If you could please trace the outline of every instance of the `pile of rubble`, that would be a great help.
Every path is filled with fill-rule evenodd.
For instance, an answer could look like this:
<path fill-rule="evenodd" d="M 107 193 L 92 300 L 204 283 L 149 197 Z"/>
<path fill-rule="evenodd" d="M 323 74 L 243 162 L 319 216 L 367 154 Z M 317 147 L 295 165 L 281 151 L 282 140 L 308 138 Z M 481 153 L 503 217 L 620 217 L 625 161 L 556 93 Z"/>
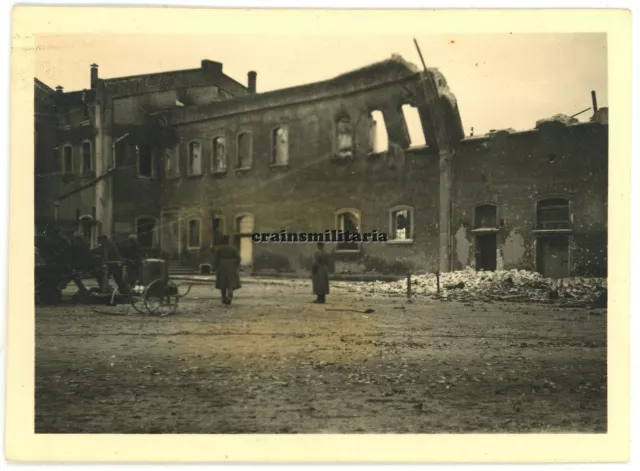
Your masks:
<path fill-rule="evenodd" d="M 440 296 L 447 299 L 463 300 L 494 301 L 555 302 L 562 303 L 598 305 L 606 306 L 606 278 L 583 278 L 579 277 L 555 280 L 542 277 L 539 273 L 522 270 L 513 270 L 486 272 L 467 269 L 461 271 L 442 273 L 440 277 Z M 412 295 L 437 295 L 437 279 L 435 274 L 412 275 Z M 375 282 L 372 292 L 400 295 L 407 295 L 407 279 L 395 282 Z"/>

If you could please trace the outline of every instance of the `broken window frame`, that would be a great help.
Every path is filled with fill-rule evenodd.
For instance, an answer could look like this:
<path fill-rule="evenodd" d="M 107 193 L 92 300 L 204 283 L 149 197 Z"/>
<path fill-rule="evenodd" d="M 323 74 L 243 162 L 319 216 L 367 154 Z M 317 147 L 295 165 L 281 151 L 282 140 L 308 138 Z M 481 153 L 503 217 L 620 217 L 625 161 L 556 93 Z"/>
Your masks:
<path fill-rule="evenodd" d="M 386 118 L 384 113 L 382 109 L 374 108 L 370 110 L 368 115 L 369 117 L 368 121 L 369 125 L 369 137 L 370 155 L 383 154 L 389 151 L 390 142 L 389 139 L 389 133 L 387 129 L 386 122 Z M 382 118 L 382 125 L 384 129 L 386 136 L 387 143 L 385 147 L 378 150 L 376 145 L 378 140 L 377 132 L 376 132 L 380 123 L 374 119 L 373 113 L 379 112 Z"/>
<path fill-rule="evenodd" d="M 172 148 L 165 149 L 165 166 L 164 170 L 166 179 L 176 179 L 180 177 L 180 147 L 181 146 L 177 145 Z M 176 167 L 172 166 L 172 160 L 174 165 Z"/>
<path fill-rule="evenodd" d="M 136 155 L 136 161 L 137 177 L 141 179 L 154 179 L 155 177 L 154 153 L 153 148 L 150 144 L 142 143 L 134 145 Z M 149 174 L 142 173 L 141 168 L 141 160 L 142 153 L 141 151 L 143 147 L 148 148 L 149 152 Z"/>
<path fill-rule="evenodd" d="M 149 215 L 140 215 L 135 218 L 134 222 L 134 226 L 135 234 L 137 238 L 141 248 L 147 249 L 151 249 L 156 247 L 157 243 L 158 219 L 156 217 Z M 141 237 L 140 224 L 143 221 L 152 221 L 153 225 L 151 231 L 147 232 L 147 234 L 150 234 L 151 240 L 151 245 L 146 245 L 144 242 L 145 237 Z"/>
<path fill-rule="evenodd" d="M 93 175 L 94 171 L 93 145 L 93 143 L 89 140 L 84 140 L 81 145 L 81 172 L 82 176 L 89 176 Z M 88 157 L 88 165 L 87 169 L 85 165 L 87 162 L 84 160 Z M 85 149 L 88 144 L 88 156 Z"/>
<path fill-rule="evenodd" d="M 411 149 L 428 147 L 427 139 L 424 133 L 424 128 L 422 124 L 422 120 L 419 109 L 415 106 L 409 103 L 403 103 L 400 107 L 400 113 L 402 116 L 407 135 L 409 138 L 410 143 L 409 148 Z M 420 126 L 419 130 L 415 131 L 420 133 L 424 143 L 420 144 L 415 144 L 413 137 L 417 136 L 413 135 L 409 126 L 410 120 L 407 119 L 408 115 L 405 111 L 405 107 L 414 110 L 416 115 L 418 119 L 418 123 Z"/>
<path fill-rule="evenodd" d="M 337 230 L 345 231 L 343 220 L 342 216 L 349 214 L 353 215 L 356 221 L 356 225 L 355 232 L 360 233 L 361 231 L 361 211 L 354 208 L 342 208 L 335 211 L 335 226 Z M 350 243 L 349 246 L 356 246 L 356 248 L 345 248 L 346 242 L 338 242 L 336 246 L 336 252 L 343 253 L 359 253 L 361 250 L 361 243 Z"/>
<path fill-rule="evenodd" d="M 471 232 L 476 234 L 485 233 L 491 233 L 499 231 L 500 223 L 501 219 L 500 208 L 499 204 L 493 201 L 482 201 L 474 204 L 472 211 L 472 221 Z M 485 207 L 492 207 L 495 213 L 495 226 L 480 226 L 478 220 L 478 210 Z"/>
<path fill-rule="evenodd" d="M 413 207 L 408 205 L 397 205 L 389 209 L 389 228 L 390 232 L 389 237 L 388 244 L 414 244 L 415 218 L 415 212 Z M 397 239 L 397 220 L 396 213 L 407 211 L 409 223 L 409 231 L 404 239 Z"/>
<path fill-rule="evenodd" d="M 271 156 L 270 167 L 286 167 L 289 165 L 290 151 L 290 139 L 289 126 L 285 124 L 281 124 L 271 129 Z M 277 137 L 277 133 L 281 130 L 285 131 L 286 137 L 286 147 L 278 147 Z M 284 160 L 279 162 L 278 159 L 278 149 L 281 149 L 284 148 L 285 150 Z"/>
<path fill-rule="evenodd" d="M 210 164 L 210 174 L 222 174 L 227 172 L 228 148 L 225 135 L 221 134 L 213 137 L 211 141 L 212 147 L 211 159 Z M 222 159 L 217 159 L 218 154 L 217 151 L 218 147 L 217 145 L 218 141 L 222 141 L 222 145 L 224 149 Z M 219 169 L 215 164 L 221 160 L 222 164 Z"/>
<path fill-rule="evenodd" d="M 355 156 L 355 140 L 353 123 L 351 117 L 346 113 L 341 113 L 334 121 L 334 159 L 342 161 L 353 159 Z M 342 155 L 341 136 L 348 136 L 350 140 L 350 155 Z M 349 129 L 349 133 L 341 132 L 340 125 L 343 122 L 348 123 Z"/>
<path fill-rule="evenodd" d="M 573 215 L 571 207 L 571 199 L 566 195 L 554 194 L 552 195 L 546 195 L 537 199 L 535 205 L 535 220 L 534 233 L 539 234 L 547 233 L 552 234 L 573 233 Z M 541 216 L 541 209 L 548 211 L 566 211 L 566 218 L 558 219 L 550 219 L 543 222 Z M 547 227 L 548 223 L 555 227 Z"/>
<path fill-rule="evenodd" d="M 201 248 L 202 240 L 202 221 L 200 217 L 192 217 L 187 220 L 187 232 L 186 236 L 187 248 L 189 250 L 198 250 Z M 192 234 L 193 236 L 192 227 L 192 222 L 197 222 L 197 245 L 192 245 Z"/>
<path fill-rule="evenodd" d="M 251 131 L 243 130 L 238 133 L 236 137 L 236 159 L 235 166 L 237 171 L 242 171 L 251 170 L 253 163 L 253 142 L 252 135 Z M 246 135 L 247 136 L 248 142 L 248 153 L 247 159 L 249 164 L 241 167 L 240 150 L 240 142 L 241 138 Z"/>
<path fill-rule="evenodd" d="M 194 177 L 201 176 L 203 173 L 203 148 L 202 144 L 199 140 L 195 139 L 191 140 L 187 143 L 187 176 Z M 198 157 L 199 159 L 199 167 L 198 172 L 195 171 L 194 166 L 195 159 L 194 158 L 195 153 L 194 150 L 194 145 L 197 145 L 199 149 Z"/>

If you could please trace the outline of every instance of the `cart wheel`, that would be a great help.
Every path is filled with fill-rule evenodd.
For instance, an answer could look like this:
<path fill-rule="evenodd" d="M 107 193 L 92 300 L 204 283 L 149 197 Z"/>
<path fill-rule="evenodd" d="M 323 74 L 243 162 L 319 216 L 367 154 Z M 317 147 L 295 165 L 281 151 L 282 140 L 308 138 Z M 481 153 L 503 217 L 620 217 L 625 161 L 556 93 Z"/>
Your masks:
<path fill-rule="evenodd" d="M 148 313 L 157 316 L 167 316 L 176 312 L 178 301 L 178 296 L 174 295 L 177 289 L 174 283 L 170 281 L 166 282 L 159 278 L 150 284 L 145 291 L 144 298 L 145 305 Z"/>
<path fill-rule="evenodd" d="M 145 292 L 139 293 L 135 293 L 137 292 L 132 291 L 130 297 L 131 304 L 138 313 L 143 314 L 147 314 L 148 312 L 147 308 L 145 304 Z"/>

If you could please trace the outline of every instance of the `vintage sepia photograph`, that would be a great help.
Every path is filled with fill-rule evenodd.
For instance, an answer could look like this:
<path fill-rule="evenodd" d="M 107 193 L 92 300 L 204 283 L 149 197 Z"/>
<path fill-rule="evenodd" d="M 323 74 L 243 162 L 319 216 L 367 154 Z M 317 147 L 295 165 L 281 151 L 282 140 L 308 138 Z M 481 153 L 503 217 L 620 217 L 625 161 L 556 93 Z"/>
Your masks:
<path fill-rule="evenodd" d="M 34 351 L 33 430 L 34 434 L 206 434 L 210 435 L 389 434 L 582 434 L 606 436 L 610 429 L 609 295 L 610 229 L 610 38 L 608 32 L 444 31 L 393 30 L 393 34 L 354 33 L 306 34 L 296 31 L 269 34 L 187 31 L 182 32 L 42 32 L 33 34 L 33 102 Z M 215 23 L 216 11 L 203 12 Z"/>

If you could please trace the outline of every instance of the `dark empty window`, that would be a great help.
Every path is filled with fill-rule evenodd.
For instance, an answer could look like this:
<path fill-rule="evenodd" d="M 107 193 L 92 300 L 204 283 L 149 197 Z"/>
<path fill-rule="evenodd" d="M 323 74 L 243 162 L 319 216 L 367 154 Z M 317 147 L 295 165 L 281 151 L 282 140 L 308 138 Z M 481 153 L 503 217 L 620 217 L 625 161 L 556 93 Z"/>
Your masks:
<path fill-rule="evenodd" d="M 404 240 L 409 241 L 413 239 L 413 208 L 402 206 L 391 209 L 391 240 L 400 241 Z"/>
<path fill-rule="evenodd" d="M 92 147 L 90 142 L 84 142 L 82 145 L 82 172 L 84 175 L 91 174 L 93 165 L 92 160 Z"/>
<path fill-rule="evenodd" d="M 152 177 L 153 175 L 152 153 L 150 145 L 141 145 L 137 146 L 138 158 L 138 175 L 145 177 Z"/>
<path fill-rule="evenodd" d="M 494 229 L 498 227 L 497 214 L 497 208 L 495 205 L 488 204 L 476 206 L 475 210 L 474 219 L 474 228 L 476 229 L 489 228 Z"/>
<path fill-rule="evenodd" d="M 188 221 L 188 244 L 189 248 L 200 248 L 200 219 L 193 219 Z"/>
<path fill-rule="evenodd" d="M 63 173 L 69 174 L 73 172 L 73 148 L 69 145 L 63 147 Z"/>
<path fill-rule="evenodd" d="M 140 246 L 147 248 L 153 248 L 155 223 L 155 219 L 151 218 L 138 218 L 136 226 L 136 233 Z"/>
<path fill-rule="evenodd" d="M 337 217 L 337 229 L 345 232 L 358 233 L 360 225 L 360 215 L 354 211 L 348 210 L 338 212 Z M 355 251 L 359 250 L 360 244 L 356 242 L 341 242 L 337 244 L 337 250 L 348 251 Z"/>
<path fill-rule="evenodd" d="M 537 229 L 542 230 L 548 230 L 569 229 L 571 226 L 569 202 L 567 199 L 561 198 L 550 198 L 538 202 L 537 207 Z"/>
<path fill-rule="evenodd" d="M 288 163 L 289 153 L 288 128 L 284 127 L 280 127 L 272 130 L 272 165 L 285 165 Z"/>
<path fill-rule="evenodd" d="M 87 217 L 83 217 L 85 218 L 80 219 L 80 224 L 82 236 L 85 241 L 90 247 L 92 243 L 93 225 L 93 220 Z"/>
<path fill-rule="evenodd" d="M 246 169 L 251 167 L 252 163 L 251 135 L 248 133 L 242 133 L 238 136 L 237 143 L 237 168 Z"/>

